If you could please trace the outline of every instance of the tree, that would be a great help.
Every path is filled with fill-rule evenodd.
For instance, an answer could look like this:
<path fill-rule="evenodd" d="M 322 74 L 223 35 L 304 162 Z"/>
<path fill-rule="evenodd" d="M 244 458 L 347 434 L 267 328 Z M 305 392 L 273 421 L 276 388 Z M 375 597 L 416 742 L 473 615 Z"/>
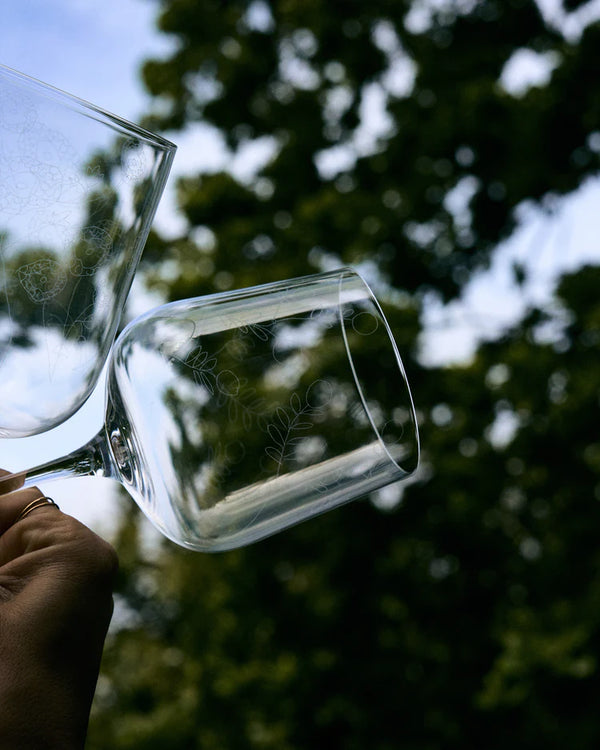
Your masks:
<path fill-rule="evenodd" d="M 246 276 L 280 278 L 283 269 L 303 272 L 329 255 L 348 263 L 373 262 L 395 287 L 412 290 L 428 287 L 449 297 L 455 294 L 473 270 L 486 264 L 492 250 L 515 226 L 514 208 L 526 200 L 542 201 L 571 190 L 597 168 L 598 156 L 589 137 L 598 122 L 600 101 L 593 83 L 598 27 L 589 25 L 575 46 L 545 24 L 534 1 L 442 3 L 419 30 L 419 4 L 400 2 L 357 3 L 229 2 L 225 11 L 217 2 L 181 2 L 163 2 L 158 28 L 178 39 L 178 49 L 169 59 L 146 62 L 144 80 L 161 105 L 147 123 L 155 127 L 176 128 L 199 121 L 214 123 L 230 147 L 238 152 L 259 139 L 270 139 L 274 155 L 251 184 L 242 184 L 228 173 L 198 176 L 179 183 L 180 207 L 192 227 L 210 228 L 213 268 L 207 267 L 196 288 L 211 290 L 214 279 L 240 285 Z M 557 63 L 550 85 L 514 97 L 500 85 L 501 73 L 515 52 L 523 48 Z M 379 108 L 379 137 L 366 144 L 362 119 Z M 172 253 L 185 261 L 185 247 L 174 246 Z"/>
<path fill-rule="evenodd" d="M 202 119 L 214 123 L 233 152 L 267 138 L 272 156 L 248 183 L 227 172 L 181 179 L 177 195 L 190 229 L 173 243 L 153 234 L 148 246 L 147 277 L 171 299 L 297 275 L 338 263 L 354 263 L 369 272 L 385 302 L 415 389 L 424 445 L 423 472 L 392 507 L 360 502 L 249 548 L 212 557 L 185 552 L 163 542 L 145 552 L 135 515 L 125 514 L 118 543 L 122 558 L 121 623 L 109 643 L 90 736 L 90 748 L 364 748 L 547 748 L 596 746 L 600 733 L 594 710 L 600 689 L 597 661 L 600 610 L 595 537 L 598 519 L 597 381 L 600 308 L 597 301 L 599 268 L 587 267 L 564 278 L 549 309 L 531 309 L 512 328 L 481 344 L 472 361 L 455 367 L 424 367 L 418 356 L 419 317 L 426 291 L 451 300 L 516 227 L 519 206 L 533 200 L 550 211 L 555 197 L 573 190 L 598 168 L 595 132 L 600 101 L 592 81 L 600 26 L 589 26 L 575 44 L 547 25 L 531 0 L 428 4 L 383 0 L 370 3 L 275 0 L 268 2 L 163 0 L 157 24 L 180 42 L 170 58 L 145 64 L 144 79 L 158 103 L 147 124 L 177 129 Z M 499 83 L 507 60 L 524 47 L 555 65 L 548 83 L 515 97 Z M 380 137 L 365 146 L 361 120 L 373 102 L 385 103 Z M 161 261 L 176 261 L 179 274 L 163 275 Z"/>

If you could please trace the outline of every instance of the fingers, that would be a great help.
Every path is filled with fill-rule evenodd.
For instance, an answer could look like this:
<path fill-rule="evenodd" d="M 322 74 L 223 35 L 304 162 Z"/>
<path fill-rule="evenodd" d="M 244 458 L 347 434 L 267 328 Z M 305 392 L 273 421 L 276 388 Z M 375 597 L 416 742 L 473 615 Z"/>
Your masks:
<path fill-rule="evenodd" d="M 118 565 L 116 553 L 111 545 L 73 517 L 60 511 L 56 504 L 49 502 L 37 486 L 0 496 L 0 571 L 11 572 L 26 565 L 28 556 L 31 563 L 47 560 L 49 564 L 45 571 L 52 578 L 60 568 L 70 572 L 63 577 L 73 580 L 77 578 L 95 580 L 94 589 L 105 587 L 108 580 L 111 592 Z"/>
<path fill-rule="evenodd" d="M 14 474 L 3 469 L 0 469 L 0 495 L 8 493 L 18 489 L 23 485 L 26 476 L 25 472 L 22 472 Z"/>
<path fill-rule="evenodd" d="M 10 527 L 16 523 L 19 516 L 26 508 L 29 504 L 45 496 L 38 487 L 30 487 L 22 490 L 17 490 L 0 496 L 0 536 L 6 532 Z M 48 504 L 48 509 L 56 512 L 56 508 Z M 40 508 L 34 512 L 47 512 L 45 508 Z"/>
<path fill-rule="evenodd" d="M 42 496 L 44 497 L 37 498 L 26 505 L 24 509 L 20 512 L 15 522 L 16 523 L 24 519 L 36 510 L 47 508 L 48 505 L 57 509 L 59 508 L 56 502 L 51 498 L 47 496 Z"/>
<path fill-rule="evenodd" d="M 0 468 L 0 566 L 29 550 L 67 542 L 79 550 L 70 549 L 70 553 L 84 557 L 90 557 L 90 568 L 106 569 L 110 573 L 109 578 L 115 573 L 118 563 L 115 551 L 111 546 L 74 518 L 61 512 L 56 503 L 45 496 L 43 492 L 36 486 L 21 489 L 26 473 L 12 474 Z M 10 486 L 14 489 L 6 491 Z"/>
<path fill-rule="evenodd" d="M 56 508 L 56 504 L 45 502 L 43 493 L 36 487 L 31 487 L 19 492 L 26 478 L 26 472 L 12 473 L 0 468 L 0 536 L 16 522 L 24 517 L 24 513 L 28 514 L 38 510 L 45 510 L 45 505 Z"/>

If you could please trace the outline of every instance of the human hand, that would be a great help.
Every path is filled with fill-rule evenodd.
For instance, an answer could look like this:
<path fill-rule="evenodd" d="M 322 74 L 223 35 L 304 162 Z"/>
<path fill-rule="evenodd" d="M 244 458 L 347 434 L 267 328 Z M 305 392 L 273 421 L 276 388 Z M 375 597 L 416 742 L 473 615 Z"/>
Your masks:
<path fill-rule="evenodd" d="M 50 504 L 37 508 L 23 519 L 16 521 L 20 513 L 31 501 L 44 496 L 36 487 L 0 495 L 0 750 L 79 750 L 83 747 L 105 639 L 113 608 L 112 594 L 117 565 L 116 555 L 113 548 L 85 526 Z"/>

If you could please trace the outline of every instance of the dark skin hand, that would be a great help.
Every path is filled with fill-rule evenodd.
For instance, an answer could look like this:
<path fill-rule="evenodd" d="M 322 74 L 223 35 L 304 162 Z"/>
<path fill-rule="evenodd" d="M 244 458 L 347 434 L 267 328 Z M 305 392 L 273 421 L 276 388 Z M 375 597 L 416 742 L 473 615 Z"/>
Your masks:
<path fill-rule="evenodd" d="M 113 610 L 113 588 L 117 567 L 117 558 L 113 548 L 81 523 L 50 505 L 45 505 L 17 522 L 17 517 L 27 504 L 44 494 L 36 487 L 0 495 L 0 750 L 80 750 L 84 747 L 91 705 L 97 680 L 104 641 Z M 3 491 L 14 488 L 2 486 Z"/>

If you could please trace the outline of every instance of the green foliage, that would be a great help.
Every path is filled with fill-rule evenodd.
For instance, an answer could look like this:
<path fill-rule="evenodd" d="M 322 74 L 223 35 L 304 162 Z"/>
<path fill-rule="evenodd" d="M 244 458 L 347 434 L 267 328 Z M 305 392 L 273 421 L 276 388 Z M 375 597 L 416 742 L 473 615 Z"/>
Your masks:
<path fill-rule="evenodd" d="M 170 243 L 154 233 L 149 239 L 146 278 L 170 300 L 299 275 L 334 263 L 362 264 L 380 273 L 382 299 L 407 366 L 421 418 L 423 468 L 418 480 L 399 489 L 399 500 L 387 508 L 384 496 L 349 506 L 247 549 L 215 556 L 188 553 L 158 541 L 149 549 L 140 543 L 137 514 L 126 513 L 118 541 L 122 562 L 118 625 L 109 642 L 90 732 L 89 748 L 229 748 L 421 750 L 596 747 L 600 740 L 596 708 L 600 699 L 600 563 L 596 532 L 600 522 L 600 445 L 597 427 L 600 356 L 600 267 L 587 267 L 562 279 L 550 308 L 529 310 L 515 326 L 481 345 L 470 363 L 446 368 L 424 368 L 417 355 L 425 291 L 451 300 L 516 227 L 518 206 L 535 201 L 551 212 L 557 196 L 572 191 L 599 166 L 593 137 L 600 120 L 600 100 L 595 80 L 600 25 L 589 26 L 574 44 L 546 25 L 532 0 L 436 3 L 421 28 L 415 20 L 419 3 L 385 0 L 370 2 L 161 0 L 158 27 L 179 41 L 171 58 L 146 62 L 143 77 L 158 106 L 147 122 L 155 127 L 181 128 L 199 120 L 213 123 L 233 153 L 260 138 L 272 138 L 272 155 L 251 181 L 226 173 L 190 175 L 178 184 L 178 200 L 190 230 Z M 513 96 L 498 83 L 506 61 L 520 48 L 557 55 L 550 83 Z M 380 91 L 389 122 L 375 144 L 361 146 L 359 124 L 373 90 Z M 331 173 L 319 167 L 322 151 L 344 147 L 344 167 Z M 526 271 L 517 265 L 514 280 L 523 285 Z"/>
<path fill-rule="evenodd" d="M 178 49 L 169 59 L 148 61 L 143 70 L 148 89 L 160 99 L 160 108 L 148 121 L 155 127 L 181 127 L 193 121 L 214 122 L 234 151 L 260 138 L 272 139 L 274 155 L 251 186 L 234 188 L 232 177 L 210 175 L 183 183 L 183 207 L 193 226 L 198 220 L 216 230 L 215 266 L 233 274 L 232 252 L 237 252 L 235 286 L 250 262 L 260 275 L 283 267 L 281 255 L 304 266 L 317 265 L 322 252 L 348 263 L 373 260 L 396 287 L 412 290 L 428 286 L 447 297 L 454 296 L 473 270 L 484 265 L 499 239 L 508 235 L 515 226 L 514 208 L 525 200 L 540 200 L 574 189 L 585 174 L 597 168 L 597 155 L 586 138 L 598 123 L 600 101 L 594 81 L 599 27 L 588 26 L 577 46 L 566 42 L 544 23 L 533 0 L 485 1 L 464 5 L 450 3 L 431 13 L 430 24 L 420 32 L 408 21 L 420 5 L 403 2 L 347 3 L 274 1 L 270 2 L 195 3 L 163 2 L 158 27 L 178 40 Z M 560 60 L 549 86 L 531 89 L 523 96 L 512 96 L 499 85 L 499 76 L 513 52 L 521 48 L 555 55 Z M 376 143 L 366 148 L 361 141 L 360 120 L 377 106 L 371 96 L 377 85 L 386 123 Z M 343 146 L 347 155 L 333 175 L 318 170 L 319 157 Z M 448 197 L 456 187 L 468 185 L 472 193 L 460 217 L 453 212 Z M 252 251 L 258 237 L 267 252 Z"/>

